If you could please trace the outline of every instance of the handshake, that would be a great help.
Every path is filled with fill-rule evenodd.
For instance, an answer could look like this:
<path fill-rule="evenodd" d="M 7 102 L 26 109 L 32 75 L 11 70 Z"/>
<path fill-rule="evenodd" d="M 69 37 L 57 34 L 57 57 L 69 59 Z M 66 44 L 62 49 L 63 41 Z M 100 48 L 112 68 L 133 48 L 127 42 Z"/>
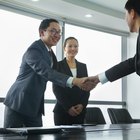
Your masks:
<path fill-rule="evenodd" d="M 89 77 L 78 78 L 74 78 L 73 83 L 73 85 L 77 86 L 81 89 L 87 91 L 89 91 L 95 88 L 100 81 L 99 80 L 98 75 Z"/>

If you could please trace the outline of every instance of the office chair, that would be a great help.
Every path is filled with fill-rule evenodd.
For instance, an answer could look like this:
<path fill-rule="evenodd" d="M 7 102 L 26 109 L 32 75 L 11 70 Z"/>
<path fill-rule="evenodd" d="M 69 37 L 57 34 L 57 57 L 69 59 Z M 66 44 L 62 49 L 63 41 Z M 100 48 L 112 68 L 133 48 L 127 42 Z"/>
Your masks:
<path fill-rule="evenodd" d="M 87 124 L 106 124 L 106 122 L 102 113 L 101 109 L 97 107 L 87 107 L 86 110 L 85 120 L 84 123 Z"/>
<path fill-rule="evenodd" d="M 121 124 L 125 123 L 123 124 L 136 123 L 140 123 L 140 119 L 133 119 L 127 109 L 123 108 L 108 108 L 107 110 L 112 124 Z"/>

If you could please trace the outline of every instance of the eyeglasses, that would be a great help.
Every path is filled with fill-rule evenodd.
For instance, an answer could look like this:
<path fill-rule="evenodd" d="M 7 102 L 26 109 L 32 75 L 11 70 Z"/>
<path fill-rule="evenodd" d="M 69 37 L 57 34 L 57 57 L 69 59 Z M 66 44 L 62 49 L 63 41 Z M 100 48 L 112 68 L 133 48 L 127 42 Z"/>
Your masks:
<path fill-rule="evenodd" d="M 53 35 L 60 35 L 61 37 L 62 33 L 60 30 L 58 32 L 56 29 L 49 29 L 51 30 L 47 30 Z"/>

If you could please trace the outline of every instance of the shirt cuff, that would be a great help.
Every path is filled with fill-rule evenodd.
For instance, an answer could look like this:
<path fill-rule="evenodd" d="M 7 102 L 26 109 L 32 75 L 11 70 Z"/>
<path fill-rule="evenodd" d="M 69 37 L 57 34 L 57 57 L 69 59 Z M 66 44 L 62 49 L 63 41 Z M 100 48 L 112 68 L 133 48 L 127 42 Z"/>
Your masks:
<path fill-rule="evenodd" d="M 72 82 L 73 82 L 74 77 L 69 77 L 66 83 L 66 86 L 70 88 L 74 87 L 73 86 Z"/>
<path fill-rule="evenodd" d="M 105 74 L 105 72 L 101 73 L 98 75 L 98 76 L 101 83 L 103 84 L 107 82 L 108 82 L 108 80 Z"/>

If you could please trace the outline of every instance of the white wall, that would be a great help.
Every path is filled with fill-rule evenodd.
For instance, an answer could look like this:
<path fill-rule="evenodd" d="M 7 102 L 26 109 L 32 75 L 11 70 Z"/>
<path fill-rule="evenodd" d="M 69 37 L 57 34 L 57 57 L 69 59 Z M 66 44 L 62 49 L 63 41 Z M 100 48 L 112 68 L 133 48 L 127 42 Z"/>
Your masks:
<path fill-rule="evenodd" d="M 127 77 L 127 99 L 126 103 L 127 101 L 127 106 L 129 111 L 131 114 L 133 118 L 140 118 L 140 112 L 138 111 L 140 106 L 140 77 L 135 73 L 132 74 L 128 76 Z M 128 43 L 127 54 L 128 58 L 132 57 L 134 56 L 136 52 L 136 48 L 137 36 L 139 34 L 130 34 L 130 37 L 128 39 Z"/>

